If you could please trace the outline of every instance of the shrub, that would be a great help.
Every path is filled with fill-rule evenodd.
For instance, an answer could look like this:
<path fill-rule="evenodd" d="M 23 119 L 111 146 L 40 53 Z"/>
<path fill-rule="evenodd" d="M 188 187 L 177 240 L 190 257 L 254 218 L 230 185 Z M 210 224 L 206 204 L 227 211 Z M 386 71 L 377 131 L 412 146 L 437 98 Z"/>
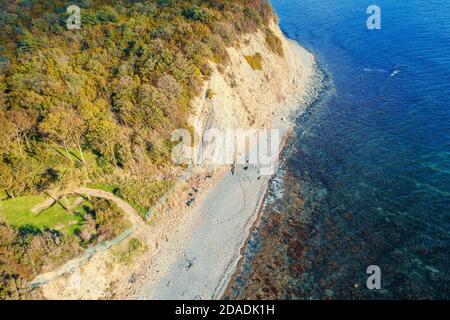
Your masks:
<path fill-rule="evenodd" d="M 207 99 L 211 99 L 215 96 L 215 92 L 211 89 L 208 89 L 206 92 L 206 97 Z"/>
<path fill-rule="evenodd" d="M 160 7 L 166 7 L 171 5 L 172 4 L 172 0 L 157 0 L 157 5 Z"/>
<path fill-rule="evenodd" d="M 262 57 L 260 53 L 256 53 L 253 55 L 246 55 L 244 56 L 246 60 L 253 70 L 261 70 L 263 69 L 262 62 Z"/>
<path fill-rule="evenodd" d="M 282 43 L 279 37 L 273 33 L 273 31 L 269 29 L 266 29 L 266 42 L 270 50 L 281 57 L 285 56 L 284 55 L 284 51 L 283 48 Z"/>
<path fill-rule="evenodd" d="M 40 47 L 40 43 L 36 37 L 28 31 L 25 31 L 23 37 L 22 35 L 22 39 L 18 41 L 17 45 L 17 49 L 18 53 L 27 53 L 37 49 Z"/>
<path fill-rule="evenodd" d="M 183 15 L 187 18 L 196 21 L 205 22 L 207 21 L 209 17 L 209 13 L 204 9 L 200 7 L 196 6 L 192 6 L 184 10 L 183 11 Z"/>
<path fill-rule="evenodd" d="M 142 252 L 145 248 L 144 244 L 138 239 L 137 238 L 134 238 L 130 239 L 126 247 L 122 249 L 117 250 L 114 254 L 114 255 L 118 262 L 124 264 L 128 265 L 132 263 L 133 259 L 138 253 Z"/>
<path fill-rule="evenodd" d="M 100 24 L 104 24 L 112 22 L 117 22 L 118 20 L 117 13 L 113 12 L 111 8 L 108 8 L 104 10 L 98 10 L 92 13 L 90 12 L 85 13 L 81 15 L 82 21 L 82 25 L 90 25 L 92 26 Z"/>
<path fill-rule="evenodd" d="M 97 232 L 98 242 L 102 242 L 108 240 L 110 240 L 124 232 L 129 225 L 125 218 L 123 211 L 118 208 L 115 204 L 110 201 L 103 199 L 95 199 L 91 200 L 94 208 L 93 214 L 95 217 L 95 222 L 97 226 Z"/>

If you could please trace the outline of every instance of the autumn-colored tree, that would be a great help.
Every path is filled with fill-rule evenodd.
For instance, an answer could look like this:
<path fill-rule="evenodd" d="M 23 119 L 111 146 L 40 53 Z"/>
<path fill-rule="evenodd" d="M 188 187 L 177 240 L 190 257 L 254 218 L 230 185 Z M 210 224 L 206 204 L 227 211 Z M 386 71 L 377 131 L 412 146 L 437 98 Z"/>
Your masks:
<path fill-rule="evenodd" d="M 69 147 L 75 147 L 79 150 L 82 162 L 85 162 L 81 145 L 83 140 L 86 128 L 85 127 L 84 122 L 73 108 L 66 108 L 58 107 L 52 109 L 44 120 L 44 121 L 39 124 L 39 130 L 53 142 L 62 144 L 66 152 L 67 158 L 71 162 L 71 157 L 69 151 Z"/>
<path fill-rule="evenodd" d="M 37 113 L 33 110 L 27 110 L 18 108 L 7 111 L 7 119 L 9 123 L 13 126 L 15 139 L 20 147 L 22 147 L 24 143 L 29 147 L 28 139 L 29 139 L 30 132 L 36 124 Z"/>

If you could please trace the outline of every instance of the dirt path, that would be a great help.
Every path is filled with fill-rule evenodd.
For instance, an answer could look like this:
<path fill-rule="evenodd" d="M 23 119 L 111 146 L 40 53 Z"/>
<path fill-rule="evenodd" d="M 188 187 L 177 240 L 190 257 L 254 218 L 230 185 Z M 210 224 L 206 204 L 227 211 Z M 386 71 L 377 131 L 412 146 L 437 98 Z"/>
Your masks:
<path fill-rule="evenodd" d="M 94 197 L 107 199 L 115 203 L 126 215 L 128 219 L 132 224 L 132 225 L 138 227 L 136 228 L 142 229 L 146 227 L 146 224 L 141 217 L 137 211 L 129 204 L 127 202 L 111 193 L 102 190 L 86 188 L 85 187 L 81 187 L 74 190 L 74 193 L 82 194 Z"/>

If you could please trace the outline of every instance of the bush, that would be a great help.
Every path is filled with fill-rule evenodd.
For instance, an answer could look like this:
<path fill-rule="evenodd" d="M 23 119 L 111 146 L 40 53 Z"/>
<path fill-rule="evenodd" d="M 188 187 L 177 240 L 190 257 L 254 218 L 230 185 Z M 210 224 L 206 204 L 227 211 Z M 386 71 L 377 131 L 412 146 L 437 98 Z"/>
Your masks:
<path fill-rule="evenodd" d="M 160 7 L 166 7 L 171 5 L 173 0 L 157 0 L 157 5 Z"/>
<path fill-rule="evenodd" d="M 103 199 L 95 199 L 91 201 L 94 208 L 91 214 L 95 217 L 95 221 L 97 228 L 97 238 L 98 242 L 102 242 L 108 240 L 110 240 L 118 236 L 123 232 L 124 232 L 129 225 L 126 220 L 123 211 L 118 208 L 115 204 L 110 201 Z"/>
<path fill-rule="evenodd" d="M 266 43 L 270 50 L 281 57 L 285 56 L 284 55 L 284 51 L 283 48 L 282 43 L 279 37 L 273 33 L 273 31 L 269 29 L 266 29 Z"/>
<path fill-rule="evenodd" d="M 262 57 L 260 53 L 256 53 L 253 55 L 246 55 L 244 56 L 246 60 L 253 70 L 261 70 L 263 69 L 262 62 Z"/>
<path fill-rule="evenodd" d="M 192 6 L 184 10 L 183 11 L 183 15 L 187 18 L 196 21 L 205 22 L 207 21 L 209 17 L 209 13 L 204 9 L 200 7 L 196 6 Z"/>
<path fill-rule="evenodd" d="M 32 34 L 28 31 L 26 31 L 22 37 L 21 40 L 18 41 L 17 46 L 17 50 L 19 54 L 22 53 L 28 53 L 40 48 L 40 43 L 38 39 Z"/>
<path fill-rule="evenodd" d="M 118 262 L 124 264 L 129 265 L 133 260 L 136 255 L 144 250 L 144 245 L 140 240 L 136 238 L 131 238 L 133 239 L 130 239 L 126 247 L 122 249 L 117 250 L 114 254 L 115 257 Z"/>
<path fill-rule="evenodd" d="M 215 92 L 211 89 L 208 89 L 206 92 L 206 97 L 207 99 L 211 99 L 215 96 Z"/>
<path fill-rule="evenodd" d="M 84 13 L 81 15 L 82 21 L 82 25 L 88 25 L 93 26 L 101 24 L 104 24 L 112 22 L 113 23 L 118 21 L 118 18 L 116 13 L 111 10 L 113 9 L 108 8 L 105 10 L 98 10 L 94 12 L 90 12 Z"/>

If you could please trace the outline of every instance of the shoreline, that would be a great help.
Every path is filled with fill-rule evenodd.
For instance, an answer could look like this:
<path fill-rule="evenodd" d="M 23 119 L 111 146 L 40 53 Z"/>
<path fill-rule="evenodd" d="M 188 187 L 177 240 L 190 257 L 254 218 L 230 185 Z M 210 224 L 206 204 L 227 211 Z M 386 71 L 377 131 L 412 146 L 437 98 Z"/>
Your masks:
<path fill-rule="evenodd" d="M 258 226 L 260 222 L 263 213 L 264 205 L 269 194 L 269 190 L 272 180 L 276 174 L 275 172 L 268 180 L 264 185 L 264 189 L 262 194 L 258 200 L 257 208 L 254 214 L 254 221 L 248 225 L 247 236 L 240 246 L 239 251 L 238 257 L 234 259 L 228 271 L 224 277 L 221 284 L 218 287 L 218 293 L 212 298 L 222 300 L 229 289 L 232 283 L 231 282 L 234 278 L 240 271 L 239 269 L 240 265 L 244 258 L 243 254 L 252 236 L 252 230 Z M 280 155 L 285 149 L 286 145 L 288 141 L 291 137 L 293 128 L 292 128 L 284 135 L 282 143 L 280 149 Z"/>
<path fill-rule="evenodd" d="M 180 253 L 164 275 L 144 285 L 139 294 L 139 299 L 221 299 L 228 287 L 235 273 L 242 258 L 243 251 L 251 235 L 251 231 L 260 221 L 263 206 L 268 193 L 270 182 L 274 175 L 263 177 L 259 176 L 258 167 L 245 169 L 241 165 L 237 168 L 235 176 L 230 173 L 228 167 L 221 170 L 222 174 L 211 187 L 204 191 L 205 195 L 197 205 L 191 218 L 192 225 L 191 234 L 185 238 L 186 243 L 180 249 Z M 272 128 L 280 128 L 282 140 L 279 152 L 281 154 L 294 129 L 295 121 L 315 100 L 321 88 L 321 79 L 314 56 L 295 41 L 285 38 L 294 53 L 303 75 L 303 69 L 308 63 L 306 59 L 310 59 L 307 79 L 303 79 L 304 91 L 298 96 L 297 103 L 287 104 L 271 121 Z M 220 218 L 225 220 L 219 223 Z M 220 224 L 221 228 L 215 229 Z"/>
<path fill-rule="evenodd" d="M 248 228 L 247 233 L 247 237 L 240 247 L 239 256 L 233 263 L 233 268 L 228 271 L 230 271 L 220 287 L 220 293 L 214 298 L 219 299 L 223 299 L 231 287 L 233 278 L 241 272 L 239 269 L 245 257 L 243 256 L 246 248 L 252 237 L 252 231 L 260 225 L 262 216 L 264 212 L 264 207 L 270 191 L 270 186 L 278 171 L 271 175 L 265 185 L 264 191 L 258 202 L 257 209 L 255 213 L 255 219 Z M 290 140 L 294 138 L 293 136 L 295 127 L 295 122 L 290 122 L 290 127 L 286 133 L 283 136 L 279 154 L 280 156 L 280 162 L 279 167 L 281 167 L 283 160 L 281 156 L 284 152 Z M 300 116 L 315 102 L 318 97 L 320 90 L 309 93 L 312 100 L 309 104 L 301 106 L 298 111 L 293 120 Z M 311 86 L 315 89 L 321 88 L 321 82 L 311 84 Z M 321 74 L 316 65 L 315 68 L 315 76 L 320 76 Z M 322 81 L 322 79 L 316 79 L 316 81 Z"/>

